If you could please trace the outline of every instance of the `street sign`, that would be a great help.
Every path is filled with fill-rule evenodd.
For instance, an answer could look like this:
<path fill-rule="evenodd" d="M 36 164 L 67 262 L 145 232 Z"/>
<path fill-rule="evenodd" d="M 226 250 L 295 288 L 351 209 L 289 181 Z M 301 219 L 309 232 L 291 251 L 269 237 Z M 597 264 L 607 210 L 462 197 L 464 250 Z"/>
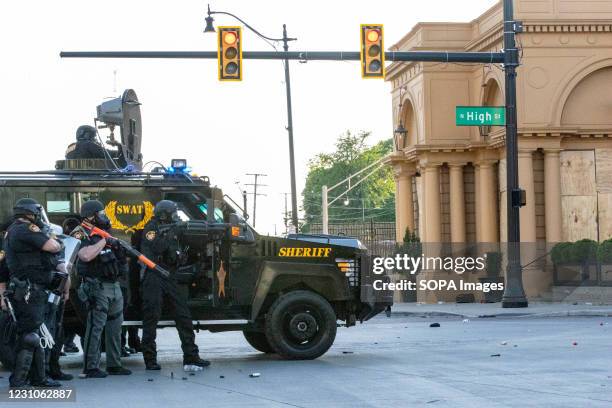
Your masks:
<path fill-rule="evenodd" d="M 505 126 L 506 122 L 505 117 L 505 107 L 472 106 L 456 106 L 456 126 Z"/>

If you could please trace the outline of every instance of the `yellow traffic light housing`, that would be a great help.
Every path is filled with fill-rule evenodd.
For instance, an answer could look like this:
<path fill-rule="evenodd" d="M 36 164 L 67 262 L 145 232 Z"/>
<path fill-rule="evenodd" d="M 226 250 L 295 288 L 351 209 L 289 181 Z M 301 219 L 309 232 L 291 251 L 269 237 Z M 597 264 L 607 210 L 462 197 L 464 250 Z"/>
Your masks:
<path fill-rule="evenodd" d="M 385 57 L 384 40 L 383 25 L 379 24 L 362 24 L 360 34 L 361 41 L 360 56 L 362 78 L 385 78 Z"/>
<path fill-rule="evenodd" d="M 220 81 L 242 81 L 242 54 L 241 31 L 241 27 L 237 26 L 224 26 L 218 28 L 218 72 Z"/>

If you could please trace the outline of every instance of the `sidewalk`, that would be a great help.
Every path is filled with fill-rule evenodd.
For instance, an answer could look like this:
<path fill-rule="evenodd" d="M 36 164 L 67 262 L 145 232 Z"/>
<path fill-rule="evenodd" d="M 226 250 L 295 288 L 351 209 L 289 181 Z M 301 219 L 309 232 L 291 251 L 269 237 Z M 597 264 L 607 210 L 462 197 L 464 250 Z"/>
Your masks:
<path fill-rule="evenodd" d="M 501 317 L 505 318 L 516 317 L 564 317 L 571 316 L 612 317 L 612 306 L 600 306 L 584 304 L 546 303 L 530 303 L 528 308 L 502 308 L 500 303 L 474 303 L 458 304 L 454 303 L 432 304 L 404 303 L 397 303 L 392 306 L 392 315 L 399 316 L 454 316 L 466 318 L 486 318 Z"/>

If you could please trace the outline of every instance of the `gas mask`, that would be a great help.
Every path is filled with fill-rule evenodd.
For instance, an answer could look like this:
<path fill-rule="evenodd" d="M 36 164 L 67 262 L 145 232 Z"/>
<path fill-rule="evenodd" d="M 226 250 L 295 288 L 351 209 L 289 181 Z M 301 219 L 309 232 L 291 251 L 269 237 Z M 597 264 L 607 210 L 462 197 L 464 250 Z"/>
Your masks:
<path fill-rule="evenodd" d="M 110 220 L 103 211 L 98 211 L 94 216 L 93 220 L 93 224 L 99 228 L 104 230 L 107 231 L 111 229 L 111 224 Z"/>

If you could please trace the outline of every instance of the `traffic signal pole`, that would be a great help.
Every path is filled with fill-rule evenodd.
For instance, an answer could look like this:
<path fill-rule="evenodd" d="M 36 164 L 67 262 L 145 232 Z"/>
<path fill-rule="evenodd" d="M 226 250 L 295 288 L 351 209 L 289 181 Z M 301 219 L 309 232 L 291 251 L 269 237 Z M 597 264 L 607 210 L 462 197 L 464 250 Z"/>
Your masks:
<path fill-rule="evenodd" d="M 508 261 L 506 276 L 506 282 L 501 307 L 508 308 L 528 307 L 528 302 L 524 290 L 522 280 L 520 237 L 520 199 L 521 191 L 519 187 L 518 164 L 518 153 L 516 79 L 516 70 L 520 63 L 519 58 L 519 52 L 516 46 L 515 33 L 522 31 L 522 25 L 513 19 L 513 0 L 503 0 L 503 34 L 505 61 L 504 60 L 505 82 L 506 124 L 506 146 L 507 186 L 506 190 L 507 200 L 507 227 Z"/>
<path fill-rule="evenodd" d="M 445 52 L 423 51 L 386 51 L 385 56 L 385 61 L 414 62 L 481 63 L 488 64 L 505 62 L 505 52 Z M 61 51 L 59 57 L 66 58 L 131 58 L 154 59 L 217 59 L 217 51 L 207 51 L 84 51 Z M 348 51 L 243 51 L 242 59 L 269 60 L 327 61 L 360 61 L 360 52 Z"/>
<path fill-rule="evenodd" d="M 508 263 L 505 290 L 502 303 L 503 307 L 526 307 L 528 303 L 524 291 L 522 281 L 522 269 L 520 263 L 520 239 L 519 216 L 520 204 L 517 198 L 520 194 L 518 178 L 517 110 L 516 87 L 516 70 L 519 65 L 519 53 L 516 47 L 515 35 L 523 29 L 520 23 L 514 20 L 512 0 L 503 0 L 503 31 L 504 49 L 500 52 L 456 52 L 434 51 L 385 51 L 385 60 L 395 62 L 425 62 L 503 64 L 505 72 L 506 128 L 507 200 Z M 285 31 L 284 51 L 243 51 L 242 59 L 277 60 L 284 60 L 286 84 L 289 88 L 288 60 L 309 61 L 360 61 L 360 51 L 288 51 Z M 217 52 L 211 51 L 111 51 L 97 52 L 60 52 L 60 58 L 110 58 L 217 59 Z M 290 134 L 290 143 L 292 148 L 293 135 L 292 131 L 291 106 L 288 104 L 288 130 Z M 297 205 L 292 208 L 293 223 L 297 225 Z M 296 197 L 295 187 L 292 183 L 292 205 Z"/>

